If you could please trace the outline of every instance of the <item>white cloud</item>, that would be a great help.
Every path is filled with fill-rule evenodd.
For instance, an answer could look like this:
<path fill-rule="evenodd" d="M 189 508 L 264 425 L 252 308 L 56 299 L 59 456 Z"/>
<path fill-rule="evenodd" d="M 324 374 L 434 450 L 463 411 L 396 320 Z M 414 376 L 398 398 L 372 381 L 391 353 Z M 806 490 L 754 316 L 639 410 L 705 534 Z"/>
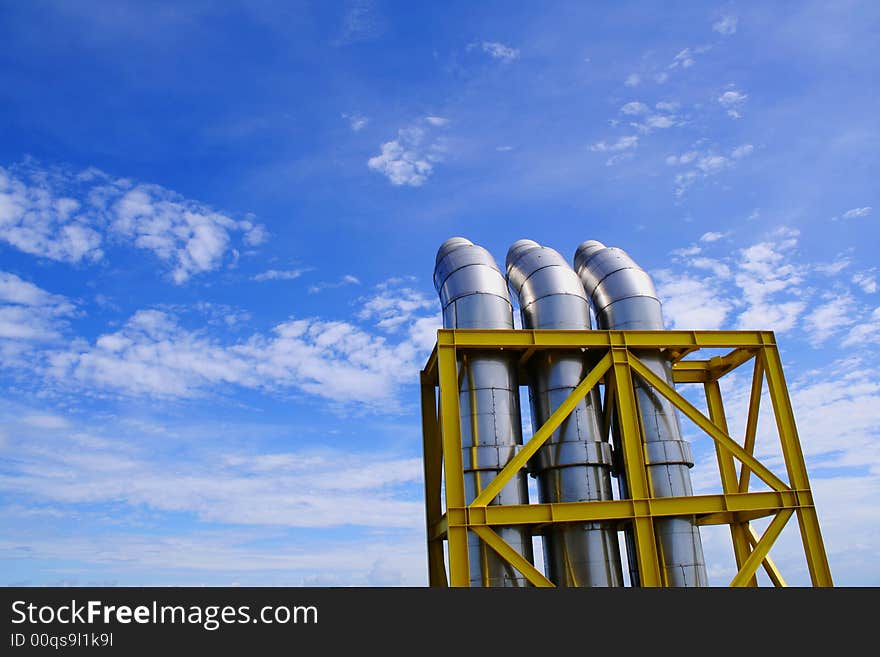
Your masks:
<path fill-rule="evenodd" d="M 685 269 L 658 279 L 663 285 L 664 292 L 672 295 L 671 312 L 706 327 L 731 328 L 750 330 L 770 329 L 781 333 L 795 328 L 807 307 L 804 295 L 804 283 L 816 267 L 796 262 L 798 231 L 783 227 L 761 241 L 718 258 L 711 256 L 711 249 L 730 233 L 711 232 L 705 233 L 697 244 L 670 252 L 675 261 L 683 264 Z M 816 319 L 821 325 L 824 321 L 823 308 Z M 810 325 L 811 332 L 816 335 L 816 329 Z M 664 309 L 668 300 L 664 297 Z M 817 309 L 811 306 L 811 314 Z"/>
<path fill-rule="evenodd" d="M 397 139 L 382 144 L 380 154 L 368 159 L 368 167 L 385 175 L 393 185 L 398 186 L 406 185 L 417 187 L 425 183 L 433 171 L 433 163 L 440 161 L 440 150 L 436 144 L 425 146 L 425 131 L 417 126 L 399 130 Z"/>
<path fill-rule="evenodd" d="M 660 111 L 673 112 L 679 109 L 680 106 L 678 102 L 670 101 L 660 101 L 655 104 L 655 108 Z"/>
<path fill-rule="evenodd" d="M 182 202 L 158 186 L 140 185 L 124 194 L 113 207 L 112 230 L 131 239 L 135 247 L 150 250 L 163 260 L 173 265 L 172 277 L 175 283 L 183 283 L 195 274 L 217 269 L 229 248 L 230 240 L 229 231 L 237 228 L 237 223 L 228 217 L 213 212 L 202 206 Z"/>
<path fill-rule="evenodd" d="M 866 344 L 876 344 L 880 345 L 880 307 L 876 307 L 867 318 L 858 321 L 843 341 L 841 345 L 845 347 L 856 346 L 863 346 Z"/>
<path fill-rule="evenodd" d="M 861 207 L 853 208 L 843 213 L 842 218 L 845 219 L 858 218 L 865 217 L 871 214 L 872 208 L 870 205 L 865 207 Z"/>
<path fill-rule="evenodd" d="M 334 282 L 321 282 L 311 285 L 308 290 L 308 294 L 317 294 L 326 289 L 333 289 L 342 287 L 348 285 L 356 285 L 360 284 L 360 280 L 356 277 L 350 274 L 345 274 L 336 281 Z"/>
<path fill-rule="evenodd" d="M 375 320 L 377 327 L 389 331 L 395 331 L 405 324 L 411 324 L 417 315 L 438 308 L 436 301 L 411 288 L 386 284 L 378 285 L 377 294 L 361 300 L 362 305 L 358 317 L 363 320 Z M 439 328 L 440 320 L 436 320 Z"/>
<path fill-rule="evenodd" d="M 260 282 L 270 280 L 293 280 L 299 278 L 301 275 L 309 270 L 307 267 L 302 269 L 284 270 L 268 270 L 252 277 L 251 280 Z"/>
<path fill-rule="evenodd" d="M 833 296 L 830 300 L 811 308 L 805 318 L 804 323 L 811 343 L 815 346 L 820 346 L 829 338 L 836 333 L 845 329 L 854 323 L 855 307 L 854 299 L 848 295 Z"/>
<path fill-rule="evenodd" d="M 391 282 L 378 286 L 376 294 L 364 300 L 358 319 L 375 324 L 377 331 L 348 322 L 313 318 L 291 319 L 275 326 L 269 334 L 257 333 L 236 342 L 225 342 L 198 330 L 186 329 L 172 311 L 152 309 L 137 312 L 118 330 L 104 333 L 91 343 L 80 340 L 75 347 L 45 351 L 36 372 L 45 376 L 59 389 L 73 388 L 96 394 L 107 391 L 123 395 L 168 398 L 200 397 L 230 386 L 268 391 L 292 390 L 323 398 L 337 404 L 390 409 L 395 408 L 399 386 L 411 382 L 411 372 L 420 369 L 432 346 L 440 323 L 434 302 L 408 287 Z M 348 274 L 340 284 L 356 284 L 359 279 Z M 392 341 L 381 333 L 391 333 L 398 337 Z"/>
<path fill-rule="evenodd" d="M 764 330 L 769 329 L 781 333 L 791 330 L 806 307 L 805 302 L 795 301 L 782 303 L 758 301 L 752 301 L 748 309 L 739 314 L 737 329 L 746 330 Z"/>
<path fill-rule="evenodd" d="M 699 155 L 699 151 L 689 151 L 677 156 L 673 155 L 666 158 L 666 164 L 673 165 L 688 164 L 696 160 Z"/>
<path fill-rule="evenodd" d="M 53 430 L 58 430 L 70 428 L 70 423 L 64 418 L 56 415 L 48 414 L 34 414 L 25 416 L 21 419 L 22 423 L 35 428 Z"/>
<path fill-rule="evenodd" d="M 685 48 L 678 53 L 673 59 L 673 61 L 669 68 L 676 68 L 680 66 L 682 68 L 688 68 L 694 64 L 693 54 L 690 48 Z"/>
<path fill-rule="evenodd" d="M 730 90 L 721 94 L 717 99 L 720 104 L 727 109 L 727 114 L 732 118 L 737 119 L 741 118 L 740 109 L 748 97 L 746 94 L 736 90 Z"/>
<path fill-rule="evenodd" d="M 426 116 L 425 119 L 428 123 L 434 126 L 439 127 L 445 126 L 449 123 L 449 119 L 447 118 L 436 116 Z"/>
<path fill-rule="evenodd" d="M 59 418 L 31 416 L 18 426 L 30 440 L 18 440 L 16 464 L 0 473 L 0 489 L 28 501 L 58 505 L 114 503 L 161 512 L 191 514 L 203 522 L 242 525 L 323 528 L 343 526 L 414 528 L 423 512 L 421 504 L 405 494 L 406 489 L 422 481 L 422 459 L 372 451 L 354 452 L 328 448 L 255 454 L 225 449 L 207 452 L 176 442 L 176 451 L 187 451 L 187 468 L 169 467 L 170 462 L 178 461 L 179 455 L 150 441 L 136 442 L 100 436 Z M 121 435 L 130 435 L 133 428 L 115 427 Z"/>
<path fill-rule="evenodd" d="M 675 256 L 685 258 L 699 254 L 702 250 L 700 246 L 694 244 L 688 247 L 677 249 L 672 251 L 671 254 Z"/>
<path fill-rule="evenodd" d="M 519 57 L 520 51 L 516 49 L 499 42 L 484 42 L 482 44 L 482 50 L 494 59 L 507 63 L 509 63 L 515 60 Z"/>
<path fill-rule="evenodd" d="M 664 129 L 675 125 L 674 117 L 666 115 L 652 115 L 647 118 L 646 125 L 649 128 L 655 128 Z"/>
<path fill-rule="evenodd" d="M 738 19 L 736 16 L 726 15 L 712 25 L 712 30 L 726 36 L 733 35 L 737 29 Z"/>
<path fill-rule="evenodd" d="M 637 101 L 633 101 L 625 104 L 621 107 L 620 112 L 627 115 L 640 115 L 648 112 L 649 108 L 643 103 Z"/>
<path fill-rule="evenodd" d="M 699 151 L 689 151 L 678 156 L 668 156 L 665 162 L 669 165 L 693 164 L 694 168 L 677 174 L 674 179 L 676 197 L 682 197 L 691 186 L 698 181 L 718 174 L 734 166 L 734 161 L 743 159 L 753 152 L 753 147 L 749 144 L 745 144 L 733 149 L 729 157 L 711 150 Z"/>
<path fill-rule="evenodd" d="M 744 144 L 733 149 L 731 153 L 731 157 L 735 159 L 740 159 L 749 155 L 753 152 L 754 148 L 752 144 Z"/>
<path fill-rule="evenodd" d="M 358 132 L 366 127 L 369 122 L 369 118 L 358 113 L 351 114 L 343 113 L 342 117 L 347 120 L 352 131 Z"/>
<path fill-rule="evenodd" d="M 660 72 L 655 74 L 653 79 L 656 83 L 661 84 L 665 83 L 668 79 L 669 75 L 665 72 Z"/>
<path fill-rule="evenodd" d="M 695 268 L 709 270 L 720 280 L 731 278 L 731 271 L 729 266 L 715 259 L 706 257 L 701 257 L 690 260 L 689 264 Z"/>
<path fill-rule="evenodd" d="M 824 273 L 832 276 L 838 274 L 851 264 L 851 260 L 845 257 L 841 257 L 834 261 L 829 263 L 822 263 L 815 265 L 814 269 L 818 272 Z"/>
<path fill-rule="evenodd" d="M 709 282 L 661 270 L 657 272 L 658 293 L 662 301 L 663 312 L 667 328 L 672 330 L 676 329 L 695 330 L 699 329 L 716 330 L 722 327 L 728 314 L 733 306 L 719 294 L 717 288 Z"/>
<path fill-rule="evenodd" d="M 627 87 L 635 87 L 639 85 L 641 81 L 641 77 L 637 74 L 633 73 L 633 74 L 628 75 L 624 83 Z"/>
<path fill-rule="evenodd" d="M 740 314 L 737 328 L 752 329 L 764 326 L 780 332 L 790 330 L 807 305 L 798 299 L 780 303 L 773 296 L 783 292 L 796 292 L 804 277 L 805 267 L 794 264 L 791 257 L 797 243 L 798 231 L 785 228 L 776 233 L 777 240 L 757 243 L 741 251 L 735 281 L 744 293 L 744 300 L 749 306 Z"/>
<path fill-rule="evenodd" d="M 0 239 L 26 253 L 63 262 L 97 261 L 103 256 L 101 235 L 91 226 L 93 221 L 87 208 L 82 208 L 81 202 L 55 189 L 57 181 L 55 176 L 31 166 L 23 166 L 20 179 L 15 169 L 9 170 L 0 167 Z"/>
<path fill-rule="evenodd" d="M 124 179 L 113 180 L 106 174 L 94 168 L 75 174 L 61 169 L 43 170 L 29 162 L 8 170 L 0 169 L 0 238 L 27 253 L 65 262 L 96 261 L 104 256 L 102 231 L 115 241 L 151 251 L 172 267 L 171 276 L 176 283 L 183 283 L 193 275 L 218 269 L 225 255 L 233 253 L 230 233 L 240 232 L 246 245 L 258 245 L 267 239 L 266 228 L 249 220 L 236 221 L 203 205 L 157 185 L 137 184 Z"/>
<path fill-rule="evenodd" d="M 865 293 L 872 294 L 878 291 L 878 285 L 876 277 L 873 272 L 873 270 L 866 272 L 860 272 L 853 275 L 852 282 L 860 287 Z"/>
<path fill-rule="evenodd" d="M 699 241 L 709 243 L 718 241 L 727 237 L 731 235 L 731 231 L 721 232 L 716 232 L 710 231 L 703 234 L 699 239 Z"/>
<path fill-rule="evenodd" d="M 590 149 L 595 152 L 617 152 L 637 147 L 638 141 L 638 136 L 632 135 L 620 137 L 615 143 L 608 144 L 604 141 L 598 142 L 590 146 Z"/>
<path fill-rule="evenodd" d="M 49 293 L 41 288 L 11 273 L 0 271 L 0 341 L 7 341 L 0 355 L 0 362 L 30 349 L 31 345 L 26 343 L 53 341 L 60 339 L 66 325 L 65 318 L 75 315 L 75 306 L 66 297 Z"/>

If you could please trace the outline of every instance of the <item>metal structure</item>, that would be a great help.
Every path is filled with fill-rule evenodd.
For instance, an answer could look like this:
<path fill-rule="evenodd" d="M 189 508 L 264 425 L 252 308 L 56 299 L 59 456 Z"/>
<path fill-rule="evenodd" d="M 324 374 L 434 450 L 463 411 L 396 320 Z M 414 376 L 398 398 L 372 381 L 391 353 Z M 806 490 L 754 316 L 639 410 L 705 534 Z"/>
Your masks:
<path fill-rule="evenodd" d="M 611 480 L 612 452 L 610 443 L 603 439 L 601 428 L 601 402 L 597 387 L 579 401 L 571 413 L 550 436 L 528 465 L 538 480 L 539 500 L 543 503 L 570 502 L 613 499 Z M 507 255 L 508 287 L 518 296 L 523 328 L 591 330 L 591 324 L 588 301 L 579 278 L 558 252 L 529 240 L 520 240 L 513 245 Z M 544 560 L 549 578 L 563 586 L 619 586 L 623 585 L 617 529 L 612 523 L 571 523 L 550 528 L 544 535 Z M 579 384 L 589 367 L 583 354 L 565 350 L 548 350 L 533 354 L 527 365 L 533 426 L 541 426 Z"/>
<path fill-rule="evenodd" d="M 625 532 L 634 586 L 688 586 L 706 584 L 698 526 L 729 524 L 737 570 L 731 586 L 757 585 L 756 572 L 762 565 L 774 585 L 786 585 L 768 551 L 789 519 L 796 514 L 812 584 L 833 585 L 774 335 L 766 331 L 664 331 L 653 286 L 620 287 L 621 280 L 651 280 L 625 253 L 592 242 L 581 245 L 575 265 L 592 300 L 600 330 L 590 330 L 581 317 L 584 295 L 563 281 L 573 274 L 556 252 L 524 240 L 514 245 L 508 258 L 508 280 L 521 301 L 525 329 L 514 330 L 507 286 L 490 253 L 462 238 L 452 238 L 438 252 L 435 282 L 443 304 L 444 327 L 421 375 L 429 581 L 432 586 L 550 586 L 619 585 L 608 540 L 617 531 Z M 693 496 L 687 468 L 694 462 L 681 436 L 677 413 L 690 420 L 714 442 L 722 493 Z M 745 434 L 739 442 L 729 435 L 718 379 L 751 361 L 753 365 Z M 787 473 L 775 473 L 754 457 L 758 413 L 765 379 Z M 518 381 L 531 385 L 535 427 L 534 435 L 523 446 L 518 403 Z M 610 435 L 614 436 L 616 472 L 622 483 L 620 499 L 613 499 L 602 485 L 607 473 L 606 451 Z M 703 384 L 709 416 L 705 415 L 675 389 L 674 384 Z M 531 535 L 544 536 L 548 577 L 533 566 Z M 527 465 L 539 479 L 540 502 L 528 504 L 525 474 Z M 750 522 L 772 516 L 762 536 L 757 535 Z M 649 321 L 653 306 L 660 327 L 628 322 Z M 726 351 L 723 356 L 698 357 L 706 349 Z M 762 490 L 753 490 L 752 477 L 761 481 Z M 549 319 L 569 311 L 568 319 Z"/>
<path fill-rule="evenodd" d="M 664 330 L 661 304 L 651 277 L 624 250 L 606 247 L 599 241 L 586 241 L 579 246 L 574 256 L 574 265 L 593 306 L 599 328 L 609 330 Z M 640 378 L 635 378 L 635 387 L 654 496 L 659 497 L 689 496 L 693 493 L 689 470 L 694 464 L 690 444 L 682 440 L 679 420 L 673 405 Z M 708 583 L 699 529 L 693 518 L 675 517 L 658 520 L 656 530 L 662 549 L 665 579 L 673 586 L 704 586 Z M 639 353 L 640 360 L 655 374 L 669 385 L 673 385 L 671 365 L 657 350 Z M 619 477 L 622 498 L 628 497 L 626 477 Z M 635 564 L 630 563 L 631 577 L 637 577 Z M 627 541 L 632 555 L 632 540 L 627 532 Z"/>

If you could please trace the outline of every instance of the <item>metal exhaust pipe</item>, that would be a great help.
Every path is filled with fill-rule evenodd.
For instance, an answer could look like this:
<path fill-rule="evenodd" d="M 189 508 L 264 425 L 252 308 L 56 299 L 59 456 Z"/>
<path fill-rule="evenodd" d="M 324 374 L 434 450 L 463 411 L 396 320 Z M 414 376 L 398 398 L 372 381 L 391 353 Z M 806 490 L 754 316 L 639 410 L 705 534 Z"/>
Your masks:
<path fill-rule="evenodd" d="M 541 503 L 609 500 L 613 498 L 610 473 L 612 462 L 611 444 L 603 439 L 599 421 L 601 405 L 598 389 L 594 389 L 581 401 L 530 462 L 529 467 L 538 480 Z M 590 330 L 591 326 L 588 301 L 579 278 L 559 253 L 530 240 L 518 240 L 509 250 L 506 262 L 508 283 L 511 290 L 519 299 L 523 328 Z M 549 579 L 558 586 L 575 587 L 598 587 L 621 586 L 623 582 L 616 527 L 607 523 L 573 523 L 554 527 L 544 537 L 545 562 Z M 541 426 L 587 374 L 587 364 L 581 355 L 565 351 L 542 350 L 534 354 L 526 365 L 530 376 L 529 388 L 533 423 L 536 428 Z"/>
<path fill-rule="evenodd" d="M 458 359 L 462 448 L 466 500 L 469 504 L 515 454 L 522 442 L 517 365 L 511 354 L 495 351 L 470 351 Z M 513 314 L 505 277 L 488 251 L 461 237 L 453 237 L 443 243 L 437 253 L 434 282 L 441 301 L 444 328 L 513 329 Z M 468 532 L 470 585 L 474 587 L 523 587 L 531 585 L 525 577 L 487 546 L 474 533 Z M 530 562 L 534 562 L 530 529 L 521 526 L 497 528 L 497 533 L 515 550 Z M 491 504 L 528 504 L 527 476 L 521 471 L 502 490 Z"/>
<path fill-rule="evenodd" d="M 651 278 L 626 252 L 618 248 L 610 248 L 597 241 L 589 240 L 579 246 L 574 257 L 574 267 L 590 300 L 599 328 L 605 330 L 664 330 L 661 304 Z M 694 464 L 689 442 L 682 440 L 679 420 L 673 405 L 638 378 L 634 377 L 637 398 L 644 432 L 645 448 L 654 495 L 658 497 L 689 496 L 693 494 L 689 470 Z M 662 565 L 669 586 L 682 587 L 708 586 L 708 582 L 699 529 L 693 517 L 659 519 L 656 524 L 656 531 L 664 561 Z M 671 366 L 658 352 L 647 350 L 637 356 L 658 376 L 673 385 Z M 633 560 L 630 537 L 627 539 L 631 573 L 638 573 Z M 626 481 L 621 473 L 621 496 L 626 496 Z"/>

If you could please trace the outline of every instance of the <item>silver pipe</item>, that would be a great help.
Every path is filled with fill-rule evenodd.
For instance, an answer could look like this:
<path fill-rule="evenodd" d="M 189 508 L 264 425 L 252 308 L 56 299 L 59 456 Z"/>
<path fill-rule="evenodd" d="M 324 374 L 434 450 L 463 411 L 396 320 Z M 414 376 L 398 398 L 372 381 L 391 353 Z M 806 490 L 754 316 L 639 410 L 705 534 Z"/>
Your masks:
<path fill-rule="evenodd" d="M 592 240 L 584 242 L 578 247 L 574 259 L 574 266 L 590 299 L 599 329 L 612 330 L 662 330 L 664 326 L 661 305 L 651 278 L 625 251 Z M 638 378 L 634 377 L 637 398 L 644 432 L 645 448 L 653 493 L 655 497 L 689 496 L 693 494 L 689 470 L 694 465 L 690 444 L 682 439 L 679 420 L 672 404 Z M 693 517 L 676 517 L 656 521 L 656 531 L 663 556 L 663 565 L 669 586 L 690 587 L 708 585 L 699 529 Z M 647 350 L 637 354 L 647 367 L 669 384 L 673 385 L 671 364 L 655 350 Z M 625 480 L 621 475 L 621 496 L 626 489 Z"/>
<path fill-rule="evenodd" d="M 530 462 L 529 468 L 537 479 L 541 503 L 609 500 L 613 498 L 610 472 L 612 461 L 611 444 L 603 439 L 599 421 L 601 405 L 598 389 L 594 389 L 575 408 Z M 588 301 L 578 277 L 558 252 L 529 240 L 519 240 L 509 250 L 506 263 L 509 288 L 519 299 L 523 328 L 591 330 Z M 621 586 L 623 582 L 616 528 L 608 523 L 569 523 L 552 527 L 544 536 L 545 562 L 549 579 L 558 586 L 575 587 L 598 587 Z M 543 350 L 535 353 L 527 363 L 531 408 L 534 428 L 540 427 L 588 373 L 588 364 L 580 353 L 573 355 L 570 351 Z"/>
<path fill-rule="evenodd" d="M 469 504 L 515 454 L 522 442 L 517 363 L 512 353 L 497 351 L 469 351 L 458 359 L 460 412 L 466 500 Z M 505 278 L 489 252 L 464 238 L 454 236 L 442 244 L 437 254 L 434 282 L 441 301 L 444 328 L 460 328 L 513 329 L 513 314 Z M 526 578 L 488 547 L 474 533 L 468 532 L 470 586 L 509 587 L 530 586 Z M 522 526 L 497 528 L 497 533 L 521 555 L 533 563 L 533 550 L 530 530 Z M 522 471 L 503 488 L 492 504 L 528 504 L 527 476 Z"/>

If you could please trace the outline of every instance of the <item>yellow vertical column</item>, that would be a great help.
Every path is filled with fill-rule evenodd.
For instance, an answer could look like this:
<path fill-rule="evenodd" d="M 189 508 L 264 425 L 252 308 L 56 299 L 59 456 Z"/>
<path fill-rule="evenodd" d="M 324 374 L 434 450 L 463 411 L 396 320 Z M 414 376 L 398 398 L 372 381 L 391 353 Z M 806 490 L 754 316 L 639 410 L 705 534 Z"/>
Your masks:
<path fill-rule="evenodd" d="M 445 468 L 445 485 L 448 527 L 447 534 L 449 561 L 449 584 L 455 587 L 468 587 L 470 583 L 467 537 L 467 523 L 462 453 L 458 380 L 455 344 L 451 332 L 439 331 L 438 336 L 438 371 L 440 394 L 441 439 Z"/>
<path fill-rule="evenodd" d="M 422 371 L 421 378 L 421 398 L 423 445 L 423 457 L 425 496 L 429 585 L 433 587 L 447 586 L 442 540 L 433 536 L 435 528 L 442 515 L 441 485 L 442 473 L 442 456 L 434 382 L 428 379 Z"/>
<path fill-rule="evenodd" d="M 638 411 L 628 359 L 628 350 L 624 347 L 612 347 L 614 399 L 616 404 L 626 480 L 634 511 L 633 526 L 640 585 L 646 587 L 663 586 L 663 580 L 659 563 L 657 546 L 651 514 L 650 498 L 652 497 L 645 462 Z"/>
<path fill-rule="evenodd" d="M 797 491 L 798 501 L 797 516 L 811 580 L 814 586 L 833 586 L 831 574 L 810 489 L 806 467 L 796 428 L 794 417 L 779 355 L 772 332 L 766 332 L 762 334 L 765 344 L 762 350 L 766 378 L 773 407 L 789 480 L 790 486 Z"/>

